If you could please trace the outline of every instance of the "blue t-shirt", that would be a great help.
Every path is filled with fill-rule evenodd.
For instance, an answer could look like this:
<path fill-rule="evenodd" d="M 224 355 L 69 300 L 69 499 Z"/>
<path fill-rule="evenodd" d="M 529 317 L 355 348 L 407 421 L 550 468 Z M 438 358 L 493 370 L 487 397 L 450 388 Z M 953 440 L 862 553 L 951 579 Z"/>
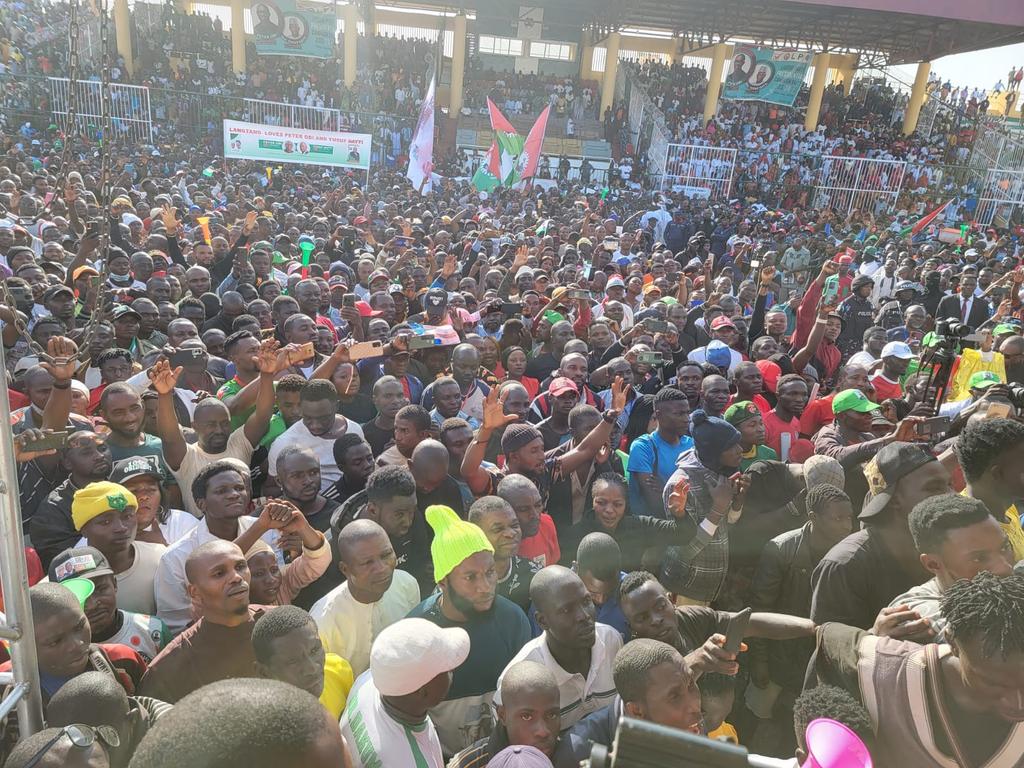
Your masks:
<path fill-rule="evenodd" d="M 659 431 L 649 434 L 645 434 L 636 439 L 630 447 L 627 471 L 655 475 L 660 485 L 666 484 L 676 469 L 676 464 L 680 455 L 694 445 L 692 438 L 688 435 L 682 436 L 677 444 L 673 445 L 661 438 Z M 666 517 L 663 509 L 649 510 L 645 503 L 638 482 L 629 482 L 630 512 L 635 515 L 648 515 L 656 517 Z"/>

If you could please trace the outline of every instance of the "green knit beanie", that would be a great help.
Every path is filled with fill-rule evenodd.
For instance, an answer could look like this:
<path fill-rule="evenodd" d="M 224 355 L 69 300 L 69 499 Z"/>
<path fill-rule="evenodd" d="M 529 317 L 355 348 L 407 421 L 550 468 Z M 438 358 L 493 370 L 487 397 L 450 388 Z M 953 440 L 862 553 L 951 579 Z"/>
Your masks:
<path fill-rule="evenodd" d="M 435 581 L 439 582 L 468 557 L 482 551 L 493 552 L 493 547 L 482 530 L 476 525 L 460 519 L 450 507 L 439 505 L 427 506 L 425 517 L 434 532 L 434 537 L 431 547 Z"/>

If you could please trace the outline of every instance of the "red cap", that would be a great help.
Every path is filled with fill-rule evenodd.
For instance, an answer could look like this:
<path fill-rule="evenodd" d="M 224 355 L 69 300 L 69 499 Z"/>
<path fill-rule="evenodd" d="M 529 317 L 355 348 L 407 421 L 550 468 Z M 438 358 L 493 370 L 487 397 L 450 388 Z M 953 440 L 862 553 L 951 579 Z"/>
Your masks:
<path fill-rule="evenodd" d="M 760 360 L 755 363 L 762 375 L 764 385 L 768 392 L 775 393 L 777 382 L 782 373 L 781 368 L 777 363 L 769 360 Z"/>
<path fill-rule="evenodd" d="M 578 394 L 578 388 L 574 381 L 566 377 L 556 377 L 549 383 L 548 392 L 552 396 L 557 397 L 568 392 L 572 392 Z"/>
<path fill-rule="evenodd" d="M 735 329 L 735 326 L 731 319 L 723 315 L 716 318 L 710 323 L 711 330 L 717 330 L 720 328 L 726 327 Z"/>
<path fill-rule="evenodd" d="M 365 301 L 356 301 L 355 306 L 358 310 L 361 317 L 379 317 L 382 313 L 381 311 L 373 310 L 369 303 Z"/>

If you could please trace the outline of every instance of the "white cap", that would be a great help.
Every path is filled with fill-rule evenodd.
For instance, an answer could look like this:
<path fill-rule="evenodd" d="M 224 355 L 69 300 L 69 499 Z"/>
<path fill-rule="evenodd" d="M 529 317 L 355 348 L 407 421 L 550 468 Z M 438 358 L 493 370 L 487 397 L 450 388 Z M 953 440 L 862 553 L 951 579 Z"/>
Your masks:
<path fill-rule="evenodd" d="M 454 670 L 467 659 L 470 649 L 470 638 L 466 631 L 457 627 L 444 629 L 426 619 L 408 618 L 399 621 L 384 629 L 373 642 L 370 658 L 370 669 L 375 687 L 383 696 L 402 696 L 415 692 L 440 674 Z"/>
<path fill-rule="evenodd" d="M 901 359 L 912 359 L 915 355 L 906 343 L 898 341 L 893 341 L 886 344 L 883 348 L 881 354 L 881 358 L 894 357 Z"/>

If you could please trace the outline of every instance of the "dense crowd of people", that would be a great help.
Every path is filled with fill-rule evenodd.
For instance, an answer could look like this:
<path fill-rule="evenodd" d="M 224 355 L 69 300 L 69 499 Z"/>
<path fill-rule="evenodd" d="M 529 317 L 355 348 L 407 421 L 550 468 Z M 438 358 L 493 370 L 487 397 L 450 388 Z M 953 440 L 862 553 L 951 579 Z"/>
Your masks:
<path fill-rule="evenodd" d="M 951 205 L 929 225 L 914 225 L 937 202 L 922 194 L 902 211 L 883 205 L 843 212 L 794 196 L 772 202 L 754 186 L 730 204 L 648 189 L 640 172 L 598 189 L 563 175 L 558 184 L 478 192 L 439 157 L 431 190 L 414 189 L 393 162 L 354 177 L 331 168 L 222 161 L 215 144 L 162 133 L 151 146 L 111 145 L 110 199 L 103 199 L 100 153 L 83 139 L 66 148 L 56 132 L 9 124 L 0 135 L 0 325 L 45 730 L 33 734 L 13 711 L 0 720 L 0 758 L 6 768 L 334 767 L 577 768 L 595 746 L 611 747 L 622 716 L 676 729 L 683 750 L 723 740 L 795 765 L 816 752 L 807 725 L 826 717 L 855 733 L 876 765 L 1024 766 L 1024 534 L 1017 502 L 1024 497 L 1024 228 L 979 226 Z M 819 132 L 795 131 L 793 113 L 753 104 L 726 107 L 708 128 L 693 127 L 703 99 L 696 69 L 639 69 L 674 131 L 754 152 L 787 151 L 938 160 L 949 146 L 899 137 L 879 90 L 855 106 L 833 90 Z M 289 64 L 255 67 L 232 87 L 337 99 L 335 85 Z M 381 42 L 372 88 L 395 106 L 421 88 L 415 57 Z M 182 48 L 221 67 L 225 53 L 198 16 L 191 34 L 152 54 L 150 78 Z M 585 83 L 509 78 L 505 100 L 521 98 L 580 104 Z M 958 242 L 939 240 L 940 224 L 959 229 Z M 45 44 L 35 28 L 18 45 Z"/>

